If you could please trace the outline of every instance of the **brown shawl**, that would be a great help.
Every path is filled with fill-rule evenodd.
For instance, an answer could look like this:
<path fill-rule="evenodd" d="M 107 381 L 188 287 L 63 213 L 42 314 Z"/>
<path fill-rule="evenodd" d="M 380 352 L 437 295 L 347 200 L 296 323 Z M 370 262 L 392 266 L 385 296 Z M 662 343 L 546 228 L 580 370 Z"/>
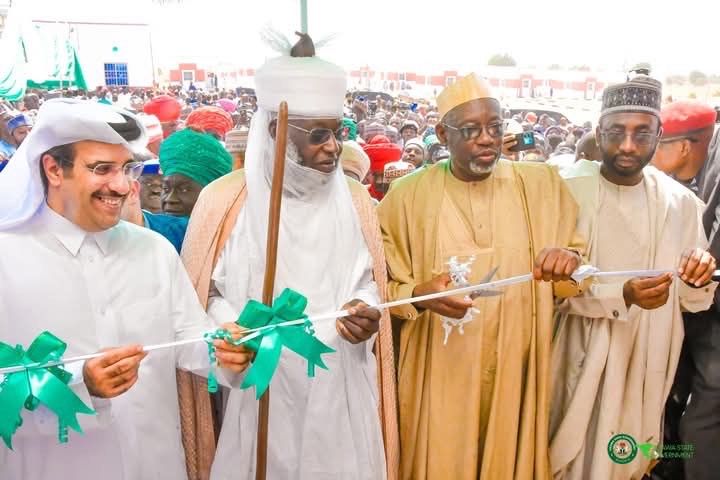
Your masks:
<path fill-rule="evenodd" d="M 232 231 L 247 194 L 244 171 L 238 170 L 215 181 L 203 190 L 193 211 L 182 250 L 182 259 L 203 306 L 207 308 L 211 276 L 223 248 Z M 178 386 L 183 444 L 185 448 L 188 480 L 208 480 L 214 457 L 217 437 L 212 414 L 212 406 L 205 379 L 183 371 L 178 371 Z M 383 311 L 375 352 L 378 364 L 378 377 L 380 397 L 379 411 L 385 446 L 388 480 L 398 479 L 399 457 L 399 443 L 397 419 L 396 379 L 393 358 L 393 348 L 390 318 L 387 311 Z M 374 206 L 365 188 L 354 180 L 348 180 L 355 208 L 359 218 L 363 235 L 373 259 L 374 277 L 384 302 L 387 287 L 386 266 L 380 229 Z"/>

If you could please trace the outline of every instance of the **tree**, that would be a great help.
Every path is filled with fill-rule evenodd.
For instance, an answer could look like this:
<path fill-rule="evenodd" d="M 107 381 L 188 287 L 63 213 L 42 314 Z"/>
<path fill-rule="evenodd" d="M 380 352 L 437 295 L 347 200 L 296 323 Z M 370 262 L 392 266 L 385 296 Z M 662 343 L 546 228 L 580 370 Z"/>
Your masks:
<path fill-rule="evenodd" d="M 702 86 L 707 84 L 708 80 L 707 75 L 702 72 L 698 71 L 692 71 L 689 75 L 689 80 L 692 85 L 697 86 Z"/>
<path fill-rule="evenodd" d="M 490 66 L 494 66 L 513 67 L 517 65 L 516 61 L 508 54 L 495 54 L 489 59 L 488 64 Z"/>

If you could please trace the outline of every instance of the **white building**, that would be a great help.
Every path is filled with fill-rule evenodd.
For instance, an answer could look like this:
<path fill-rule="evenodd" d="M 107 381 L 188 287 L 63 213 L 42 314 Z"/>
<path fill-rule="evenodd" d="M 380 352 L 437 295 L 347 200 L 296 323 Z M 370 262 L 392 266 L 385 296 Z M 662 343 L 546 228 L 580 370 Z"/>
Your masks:
<path fill-rule="evenodd" d="M 66 38 L 76 47 L 85 78 L 89 89 L 102 86 L 152 87 L 155 81 L 155 71 L 150 28 L 148 24 L 128 14 L 132 9 L 116 9 L 111 13 L 63 13 L 63 2 L 55 2 L 61 8 L 51 8 L 35 9 L 29 13 L 32 25 L 40 31 Z"/>

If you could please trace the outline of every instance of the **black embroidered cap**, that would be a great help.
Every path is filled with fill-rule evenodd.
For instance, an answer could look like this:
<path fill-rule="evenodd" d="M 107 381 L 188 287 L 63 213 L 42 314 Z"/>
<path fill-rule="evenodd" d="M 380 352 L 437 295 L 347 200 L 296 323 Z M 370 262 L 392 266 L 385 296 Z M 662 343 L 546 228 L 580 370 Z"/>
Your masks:
<path fill-rule="evenodd" d="M 651 114 L 660 117 L 662 94 L 662 84 L 655 79 L 645 75 L 639 75 L 628 82 L 610 86 L 605 89 L 602 99 L 602 105 L 601 118 L 610 114 L 624 112 L 635 112 Z"/>

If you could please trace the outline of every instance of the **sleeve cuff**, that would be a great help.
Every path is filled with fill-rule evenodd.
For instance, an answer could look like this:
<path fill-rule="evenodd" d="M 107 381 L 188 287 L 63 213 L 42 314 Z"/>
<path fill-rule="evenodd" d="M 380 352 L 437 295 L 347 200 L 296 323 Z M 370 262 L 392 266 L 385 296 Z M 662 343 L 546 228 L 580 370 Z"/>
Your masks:
<path fill-rule="evenodd" d="M 680 279 L 678 279 L 679 283 L 678 292 L 683 310 L 691 313 L 708 310 L 713 303 L 715 291 L 718 285 L 718 282 L 712 282 L 702 287 L 692 287 Z"/>
<path fill-rule="evenodd" d="M 624 283 L 620 283 L 602 284 L 595 284 L 590 287 L 595 297 L 601 300 L 602 307 L 605 313 L 605 317 L 614 320 L 623 321 L 627 321 L 629 310 L 626 305 L 623 293 Z"/>
<path fill-rule="evenodd" d="M 413 304 L 407 304 L 391 308 L 390 311 L 391 315 L 402 320 L 414 320 L 421 314 Z M 409 298 L 413 297 L 413 291 L 416 285 L 414 284 L 396 284 L 395 293 L 393 300 L 397 300 Z"/>

